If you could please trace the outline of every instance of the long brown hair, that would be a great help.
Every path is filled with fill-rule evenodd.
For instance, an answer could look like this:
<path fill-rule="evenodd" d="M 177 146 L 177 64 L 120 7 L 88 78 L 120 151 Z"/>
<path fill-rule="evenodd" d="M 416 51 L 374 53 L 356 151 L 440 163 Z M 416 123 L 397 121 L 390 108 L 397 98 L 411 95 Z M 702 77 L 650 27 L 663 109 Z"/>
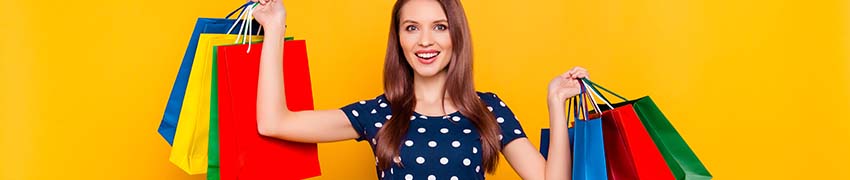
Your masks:
<path fill-rule="evenodd" d="M 499 159 L 500 143 L 498 137 L 500 130 L 494 119 L 495 117 L 487 109 L 485 103 L 479 99 L 473 85 L 472 68 L 472 54 L 471 39 L 467 21 L 463 8 L 458 0 L 438 0 L 443 9 L 448 21 L 451 40 L 453 45 L 451 61 L 447 66 L 447 80 L 443 92 L 448 95 L 461 114 L 465 116 L 475 125 L 481 136 L 482 146 L 483 167 L 486 172 L 491 173 L 495 171 Z M 399 41 L 399 10 L 409 0 L 398 0 L 393 8 L 384 69 L 384 90 L 393 115 L 377 134 L 376 153 L 378 160 L 378 166 L 382 169 L 388 169 L 393 161 L 394 157 L 399 156 L 401 142 L 407 133 L 416 103 L 413 86 L 413 69 L 407 62 Z"/>

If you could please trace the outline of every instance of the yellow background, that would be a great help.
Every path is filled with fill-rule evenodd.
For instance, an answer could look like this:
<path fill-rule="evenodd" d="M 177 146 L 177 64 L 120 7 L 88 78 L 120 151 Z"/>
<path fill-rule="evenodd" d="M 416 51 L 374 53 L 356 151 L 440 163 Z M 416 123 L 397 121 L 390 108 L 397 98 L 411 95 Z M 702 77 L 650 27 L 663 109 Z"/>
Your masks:
<path fill-rule="evenodd" d="M 474 40 L 476 85 L 479 90 L 497 92 L 512 108 L 536 145 L 539 141 L 539 129 L 548 126 L 544 96 L 548 79 L 578 64 L 589 69 L 594 80 L 631 98 L 651 95 L 717 179 L 850 179 L 850 52 L 850 2 L 842 0 L 750 0 L 674 1 L 652 0 L 615 0 L 581 1 L 576 0 L 502 1 L 466 0 L 465 4 Z M 168 161 L 169 147 L 156 131 L 196 17 L 221 17 L 243 2 L 199 0 L 169 1 L 39 1 L 5 0 L 0 3 L 0 43 L 0 179 L 205 179 L 201 176 L 188 176 Z M 371 98 L 381 93 L 381 72 L 392 0 L 296 1 L 287 1 L 289 34 L 307 40 L 316 108 L 335 109 L 361 99 Z M 315 179 L 374 179 L 374 160 L 366 143 L 348 141 L 319 145 L 323 176 Z M 503 160 L 493 179 L 515 179 L 519 178 Z"/>

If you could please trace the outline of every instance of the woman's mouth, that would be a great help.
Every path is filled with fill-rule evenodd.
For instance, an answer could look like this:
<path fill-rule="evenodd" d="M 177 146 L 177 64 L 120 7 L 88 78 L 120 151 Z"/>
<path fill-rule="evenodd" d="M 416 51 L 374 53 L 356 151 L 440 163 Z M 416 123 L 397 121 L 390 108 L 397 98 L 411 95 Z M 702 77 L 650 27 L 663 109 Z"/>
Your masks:
<path fill-rule="evenodd" d="M 436 59 L 435 57 L 437 57 L 440 53 L 440 51 L 432 50 L 423 50 L 421 51 L 417 51 L 415 54 L 415 55 L 420 62 L 420 63 L 425 64 L 429 64 L 433 63 Z"/>

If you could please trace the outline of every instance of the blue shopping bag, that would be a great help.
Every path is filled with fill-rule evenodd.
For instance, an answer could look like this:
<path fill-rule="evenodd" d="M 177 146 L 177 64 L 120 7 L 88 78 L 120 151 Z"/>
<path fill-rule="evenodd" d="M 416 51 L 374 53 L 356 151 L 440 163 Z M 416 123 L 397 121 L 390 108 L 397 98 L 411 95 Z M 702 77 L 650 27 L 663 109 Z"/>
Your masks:
<path fill-rule="evenodd" d="M 235 13 L 248 6 L 254 3 L 249 1 L 230 13 L 224 18 L 198 18 L 184 55 L 175 80 L 159 127 L 157 131 L 170 145 L 173 144 L 173 140 L 175 135 L 176 129 L 181 111 L 187 84 L 195 56 L 195 51 L 197 47 L 199 38 L 201 33 L 210 34 L 226 34 L 236 22 L 236 27 L 241 27 L 242 22 L 235 19 L 228 19 Z M 256 21 L 252 21 L 251 32 L 258 32 L 260 25 Z M 238 32 L 238 30 L 234 30 L 232 33 Z M 240 12 L 239 16 L 243 15 Z"/>
<path fill-rule="evenodd" d="M 577 96 L 575 116 L 574 137 L 575 141 L 573 147 L 573 180 L 607 180 L 607 169 L 603 137 L 601 116 L 589 117 L 589 112 L 587 107 L 590 96 L 582 84 L 581 93 Z M 584 115 L 582 119 L 579 115 L 580 113 Z"/>
<path fill-rule="evenodd" d="M 589 94 L 582 87 L 582 93 L 569 100 L 570 108 L 567 112 L 572 112 L 574 121 L 574 126 L 568 129 L 568 133 L 572 155 L 573 165 L 572 177 L 576 180 L 607 180 L 607 164 L 605 156 L 601 116 L 589 117 L 589 112 L 587 108 L 587 102 Z M 544 158 L 548 158 L 549 145 L 550 139 L 550 131 L 547 127 L 541 130 L 541 138 L 540 151 Z"/>

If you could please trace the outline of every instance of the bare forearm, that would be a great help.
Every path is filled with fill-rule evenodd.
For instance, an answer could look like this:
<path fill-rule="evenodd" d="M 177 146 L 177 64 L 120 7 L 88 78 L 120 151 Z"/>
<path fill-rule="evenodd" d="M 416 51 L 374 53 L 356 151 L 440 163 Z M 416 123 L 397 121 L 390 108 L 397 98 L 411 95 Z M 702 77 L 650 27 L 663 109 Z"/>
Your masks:
<path fill-rule="evenodd" d="M 283 35 L 286 28 L 268 28 L 264 37 L 262 52 L 260 60 L 257 96 L 257 118 L 259 131 L 264 134 L 264 132 L 275 132 L 274 128 L 279 126 L 278 124 L 282 117 L 290 113 L 285 102 L 285 95 L 283 75 Z"/>
<path fill-rule="evenodd" d="M 545 178 L 551 180 L 554 179 L 571 179 L 571 162 L 567 124 L 564 101 L 556 100 L 559 98 L 550 98 L 548 101 L 548 106 L 550 122 L 550 140 L 548 158 L 546 164 Z"/>

